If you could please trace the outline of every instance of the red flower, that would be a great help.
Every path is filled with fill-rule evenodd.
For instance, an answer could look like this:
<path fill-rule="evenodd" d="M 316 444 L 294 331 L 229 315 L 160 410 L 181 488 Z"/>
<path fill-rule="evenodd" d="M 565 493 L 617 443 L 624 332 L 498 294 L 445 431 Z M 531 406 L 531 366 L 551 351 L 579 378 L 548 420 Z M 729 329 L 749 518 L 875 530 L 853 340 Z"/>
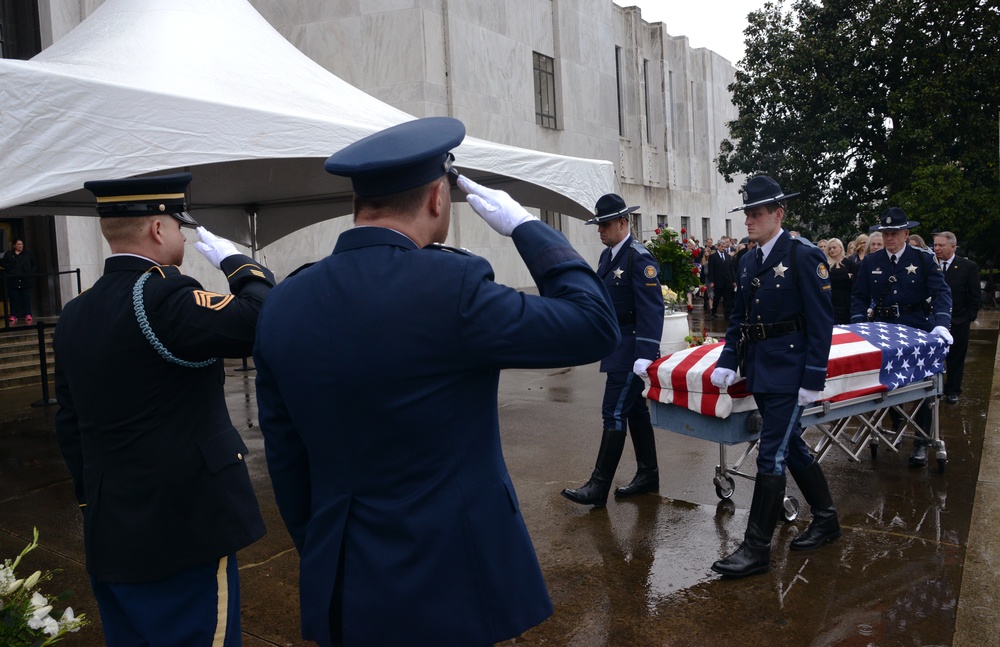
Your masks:
<path fill-rule="evenodd" d="M 658 228 L 657 229 L 656 227 L 655 232 L 658 236 L 661 232 L 662 231 Z"/>
<path fill-rule="evenodd" d="M 687 229 L 682 227 L 681 229 L 681 233 L 683 234 L 687 233 Z"/>
<path fill-rule="evenodd" d="M 699 276 L 700 273 L 699 272 L 698 268 L 693 268 L 693 272 L 694 276 Z"/>

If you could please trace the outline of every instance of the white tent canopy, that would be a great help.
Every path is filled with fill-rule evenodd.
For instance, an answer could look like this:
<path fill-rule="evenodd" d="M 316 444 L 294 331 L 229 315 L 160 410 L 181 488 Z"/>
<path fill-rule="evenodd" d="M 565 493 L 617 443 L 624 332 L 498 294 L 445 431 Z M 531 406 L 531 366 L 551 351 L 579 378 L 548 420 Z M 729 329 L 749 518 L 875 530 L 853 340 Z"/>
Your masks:
<path fill-rule="evenodd" d="M 350 182 L 325 173 L 322 162 L 329 154 L 367 135 L 413 117 L 370 96 L 336 77 L 296 49 L 244 0 L 109 0 L 67 35 L 29 61 L 0 59 L 0 215 L 96 215 L 92 195 L 82 189 L 84 181 L 188 170 L 195 175 L 189 191 L 190 212 L 215 232 L 257 249 L 305 226 L 352 212 Z M 612 163 L 547 154 L 467 137 L 456 153 L 456 166 L 472 179 L 506 190 L 525 205 L 587 218 L 598 197 L 615 189 Z"/>

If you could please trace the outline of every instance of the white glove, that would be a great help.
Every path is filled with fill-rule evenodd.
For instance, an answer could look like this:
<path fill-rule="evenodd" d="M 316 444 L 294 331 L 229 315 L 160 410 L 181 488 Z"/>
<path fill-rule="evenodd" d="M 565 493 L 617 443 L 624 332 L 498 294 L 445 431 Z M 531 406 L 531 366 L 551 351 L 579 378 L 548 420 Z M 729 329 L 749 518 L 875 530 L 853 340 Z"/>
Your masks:
<path fill-rule="evenodd" d="M 804 388 L 799 388 L 798 393 L 798 406 L 806 407 L 816 401 L 819 397 L 820 391 L 809 390 Z"/>
<path fill-rule="evenodd" d="M 734 370 L 718 367 L 713 370 L 710 379 L 712 384 L 720 389 L 726 388 L 734 383 L 736 379 L 736 374 Z"/>
<path fill-rule="evenodd" d="M 942 326 L 938 326 L 932 329 L 931 334 L 936 336 L 944 340 L 948 345 L 952 345 L 954 341 L 952 336 L 948 329 Z"/>
<path fill-rule="evenodd" d="M 635 360 L 633 367 L 633 372 L 637 375 L 641 377 L 648 377 L 647 371 L 649 367 L 652 363 L 652 360 L 641 358 Z"/>
<path fill-rule="evenodd" d="M 461 175 L 458 180 L 459 187 L 467 193 L 467 202 L 493 229 L 502 235 L 509 236 L 518 225 L 530 220 L 538 220 L 505 192 L 487 188 Z"/>
<path fill-rule="evenodd" d="M 204 255 L 215 268 L 221 269 L 221 263 L 225 258 L 239 253 L 234 244 L 228 240 L 214 235 L 204 227 L 199 226 L 196 230 L 202 242 L 195 242 L 194 245 L 197 250 Z"/>

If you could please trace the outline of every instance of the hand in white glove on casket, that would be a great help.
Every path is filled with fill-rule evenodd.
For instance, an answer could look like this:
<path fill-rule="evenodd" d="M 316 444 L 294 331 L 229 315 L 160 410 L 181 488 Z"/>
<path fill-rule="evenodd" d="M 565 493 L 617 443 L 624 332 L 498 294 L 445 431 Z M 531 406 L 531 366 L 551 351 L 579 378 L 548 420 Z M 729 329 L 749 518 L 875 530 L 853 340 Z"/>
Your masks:
<path fill-rule="evenodd" d="M 641 358 L 635 360 L 633 367 L 633 372 L 637 375 L 644 378 L 648 378 L 648 367 L 652 364 L 652 360 Z"/>
<path fill-rule="evenodd" d="M 225 258 L 239 253 L 237 249 L 233 243 L 223 238 L 216 236 L 210 232 L 204 227 L 199 226 L 196 230 L 202 242 L 194 242 L 195 248 L 207 258 L 216 269 L 221 269 L 221 263 Z"/>
<path fill-rule="evenodd" d="M 804 407 L 808 406 L 816 401 L 819 397 L 820 391 L 809 390 L 803 388 L 799 388 L 798 393 L 798 405 Z"/>
<path fill-rule="evenodd" d="M 736 374 L 734 370 L 718 367 L 713 370 L 710 380 L 713 385 L 720 389 L 726 388 L 734 383 L 736 379 Z"/>
<path fill-rule="evenodd" d="M 505 192 L 487 188 L 463 176 L 459 176 L 458 183 L 459 187 L 467 193 L 467 202 L 493 229 L 502 235 L 509 237 L 517 226 L 529 220 L 538 220 Z"/>
<path fill-rule="evenodd" d="M 938 326 L 932 329 L 931 334 L 936 336 L 944 340 L 948 345 L 952 345 L 954 340 L 951 334 L 948 329 L 942 326 Z"/>

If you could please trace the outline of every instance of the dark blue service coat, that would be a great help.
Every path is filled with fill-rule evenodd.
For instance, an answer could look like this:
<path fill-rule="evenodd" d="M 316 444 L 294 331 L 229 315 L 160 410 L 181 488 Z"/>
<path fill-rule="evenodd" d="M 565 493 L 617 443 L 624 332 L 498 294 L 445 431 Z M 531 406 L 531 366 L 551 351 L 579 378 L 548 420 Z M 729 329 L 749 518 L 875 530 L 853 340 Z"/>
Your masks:
<path fill-rule="evenodd" d="M 901 306 L 913 310 L 895 317 L 875 316 L 874 320 L 905 325 L 929 332 L 936 326 L 950 327 L 952 300 L 950 289 L 933 253 L 904 244 L 893 269 L 888 250 L 884 249 L 866 256 L 860 264 L 852 292 L 851 311 L 851 323 L 866 322 L 868 309 L 879 306 Z"/>
<path fill-rule="evenodd" d="M 658 278 L 659 268 L 655 258 L 645 246 L 630 235 L 615 257 L 610 259 L 611 248 L 605 248 L 599 259 L 598 272 L 611 297 L 620 328 L 621 342 L 616 350 L 601 361 L 600 368 L 601 372 L 622 372 L 631 371 L 635 360 L 641 358 L 653 360 L 658 358 L 664 318 L 663 296 Z"/>
<path fill-rule="evenodd" d="M 824 388 L 832 336 L 833 316 L 828 267 L 823 253 L 811 243 L 792 238 L 783 230 L 762 267 L 758 268 L 755 251 L 745 254 L 740 260 L 735 303 L 718 366 L 736 370 L 738 361 L 736 350 L 741 324 L 767 324 L 797 320 L 802 322 L 803 330 L 754 342 L 748 345 L 747 368 L 747 389 L 753 393 L 775 393 L 796 394 L 799 388 L 820 391 Z M 752 303 L 748 303 L 754 279 L 760 279 L 760 285 L 754 293 Z M 794 267 L 791 256 L 793 245 L 797 245 Z"/>
<path fill-rule="evenodd" d="M 329 608 L 335 596 L 341 599 L 345 645 L 471 645 L 492 643 L 518 635 L 550 615 L 553 610 L 501 451 L 497 410 L 499 370 L 508 367 L 554 367 L 594 362 L 618 346 L 618 328 L 603 285 L 560 233 L 537 221 L 517 226 L 512 238 L 538 286 L 541 296 L 526 295 L 494 282 L 492 269 L 484 259 L 459 251 L 418 247 L 401 233 L 380 227 L 359 227 L 341 234 L 332 255 L 276 286 L 262 312 L 255 351 L 259 415 L 276 500 L 299 554 L 303 636 L 330 645 Z"/>

